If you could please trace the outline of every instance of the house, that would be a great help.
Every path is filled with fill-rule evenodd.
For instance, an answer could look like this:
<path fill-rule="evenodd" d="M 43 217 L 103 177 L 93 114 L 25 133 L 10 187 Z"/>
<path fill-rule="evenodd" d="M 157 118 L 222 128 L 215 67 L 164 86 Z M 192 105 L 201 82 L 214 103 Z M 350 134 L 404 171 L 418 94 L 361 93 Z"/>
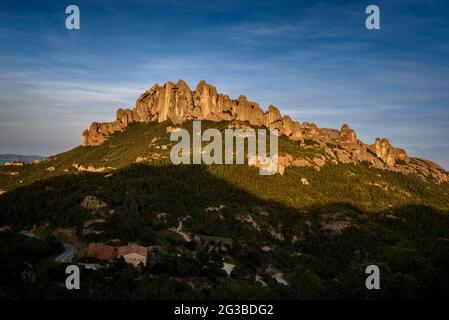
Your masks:
<path fill-rule="evenodd" d="M 131 264 L 135 267 L 138 267 L 142 262 L 143 266 L 146 266 L 147 262 L 148 251 L 147 248 L 136 244 L 130 244 L 128 245 L 119 247 L 117 251 L 117 258 L 123 257 L 123 258 L 127 263 Z"/>
<path fill-rule="evenodd" d="M 86 256 L 95 258 L 99 260 L 106 261 L 111 261 L 115 259 L 116 257 L 116 248 L 113 246 L 102 243 L 90 243 L 87 248 Z"/>

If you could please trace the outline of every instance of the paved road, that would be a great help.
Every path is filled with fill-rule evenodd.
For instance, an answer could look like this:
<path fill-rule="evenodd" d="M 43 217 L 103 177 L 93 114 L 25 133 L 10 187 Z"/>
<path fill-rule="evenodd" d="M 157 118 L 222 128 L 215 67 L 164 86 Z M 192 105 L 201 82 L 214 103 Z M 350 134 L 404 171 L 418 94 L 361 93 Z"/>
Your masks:
<path fill-rule="evenodd" d="M 60 263 L 71 263 L 73 258 L 75 254 L 75 247 L 72 245 L 65 243 L 64 246 L 64 250 L 60 255 L 55 258 L 55 262 Z"/>

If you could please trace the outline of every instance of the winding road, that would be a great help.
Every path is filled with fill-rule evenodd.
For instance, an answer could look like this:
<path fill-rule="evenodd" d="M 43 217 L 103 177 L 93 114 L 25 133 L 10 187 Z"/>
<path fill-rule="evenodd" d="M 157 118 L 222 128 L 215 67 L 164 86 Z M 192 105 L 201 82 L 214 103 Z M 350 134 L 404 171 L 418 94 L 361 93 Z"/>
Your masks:
<path fill-rule="evenodd" d="M 73 258 L 75 254 L 75 247 L 72 245 L 65 243 L 64 246 L 64 251 L 59 255 L 55 258 L 55 262 L 60 263 L 71 263 Z"/>

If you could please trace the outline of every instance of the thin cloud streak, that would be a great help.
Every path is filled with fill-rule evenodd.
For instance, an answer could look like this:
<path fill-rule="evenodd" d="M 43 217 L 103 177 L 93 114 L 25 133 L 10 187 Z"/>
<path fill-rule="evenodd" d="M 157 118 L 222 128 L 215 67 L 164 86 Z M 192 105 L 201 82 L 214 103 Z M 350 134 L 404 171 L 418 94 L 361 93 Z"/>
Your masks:
<path fill-rule="evenodd" d="M 447 22 L 438 11 L 417 1 L 379 2 L 383 13 L 383 28 L 379 33 L 368 32 L 363 28 L 364 8 L 358 1 L 345 4 L 329 1 L 316 5 L 285 2 L 281 5 L 266 1 L 256 2 L 244 1 L 231 6 L 225 0 L 215 4 L 194 5 L 187 1 L 180 3 L 134 1 L 130 3 L 98 1 L 81 1 L 83 21 L 81 32 L 71 33 L 63 28 L 63 17 L 58 16 L 59 6 L 22 10 L 7 15 L 0 13 L 0 34 L 9 39 L 0 45 L 0 152 L 11 152 L 20 145 L 50 151 L 71 147 L 81 141 L 80 132 L 93 121 L 109 121 L 115 118 L 115 110 L 122 106 L 132 107 L 139 94 L 153 84 L 185 79 L 193 90 L 198 81 L 203 79 L 215 85 L 218 90 L 235 98 L 243 94 L 266 109 L 269 104 L 277 105 L 283 113 L 292 115 L 296 120 L 316 122 L 319 126 L 339 128 L 343 122 L 348 122 L 363 140 L 369 142 L 379 135 L 389 137 L 394 144 L 433 159 L 442 153 L 436 149 L 420 149 L 420 146 L 445 146 L 449 132 L 449 78 Z M 31 132 L 28 128 L 34 128 L 34 145 L 26 144 Z M 37 29 L 29 28 L 29 21 L 35 21 Z M 444 164 L 449 168 L 449 151 Z M 427 14 L 417 20 L 420 10 Z M 435 7 L 443 2 L 435 1 Z"/>

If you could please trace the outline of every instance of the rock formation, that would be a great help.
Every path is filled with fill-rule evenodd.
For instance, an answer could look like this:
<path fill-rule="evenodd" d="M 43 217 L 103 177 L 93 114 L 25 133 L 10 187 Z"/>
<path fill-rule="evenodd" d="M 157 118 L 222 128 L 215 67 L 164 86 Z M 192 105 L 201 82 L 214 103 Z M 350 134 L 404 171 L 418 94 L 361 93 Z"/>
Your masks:
<path fill-rule="evenodd" d="M 178 124 L 188 120 L 233 121 L 231 120 L 247 121 L 250 125 L 259 126 L 264 126 L 268 128 L 275 128 L 293 140 L 302 140 L 302 131 L 301 124 L 292 120 L 289 116 L 282 116 L 277 108 L 270 105 L 266 113 L 257 103 L 249 101 L 242 95 L 236 100 L 232 100 L 229 96 L 217 93 L 217 88 L 201 80 L 193 92 L 183 80 L 179 80 L 176 84 L 169 82 L 162 86 L 155 84 L 138 98 L 133 109 L 118 108 L 115 121 L 99 123 L 94 121 L 89 128 L 83 131 L 83 146 L 94 146 L 102 144 L 112 133 L 124 130 L 132 122 L 161 122 L 169 120 L 174 124 Z"/>
<path fill-rule="evenodd" d="M 393 147 L 390 143 L 388 139 L 384 138 L 376 138 L 375 143 L 368 148 L 375 153 L 377 157 L 383 160 L 386 165 L 390 167 L 395 166 L 396 162 L 400 161 L 408 163 L 409 159 L 405 150 L 398 148 Z"/>
<path fill-rule="evenodd" d="M 106 203 L 99 199 L 94 196 L 85 196 L 80 205 L 82 207 L 86 209 L 93 210 L 100 209 L 108 206 Z"/>
<path fill-rule="evenodd" d="M 337 141 L 338 141 L 340 145 L 344 146 L 346 148 L 350 148 L 355 149 L 357 146 L 357 141 L 356 134 L 354 130 L 349 128 L 348 124 L 344 124 L 338 133 Z"/>
<path fill-rule="evenodd" d="M 89 128 L 83 131 L 83 146 L 96 146 L 102 144 L 112 133 L 125 130 L 129 124 L 137 122 L 158 122 L 169 121 L 175 125 L 190 120 L 231 121 L 228 127 L 236 127 L 245 128 L 251 126 L 257 126 L 278 129 L 280 134 L 287 136 L 290 140 L 297 141 L 303 146 L 308 147 L 311 141 L 324 151 L 322 158 L 308 158 L 296 159 L 280 156 L 280 173 L 284 174 L 285 168 L 292 166 L 312 166 L 318 170 L 327 163 L 335 164 L 342 163 L 354 163 L 367 162 L 377 168 L 386 169 L 411 174 L 418 174 L 425 177 L 431 177 L 440 182 L 449 181 L 449 175 L 444 169 L 430 161 L 414 158 L 409 158 L 405 150 L 392 146 L 388 139 L 377 138 L 373 145 L 365 144 L 357 138 L 356 132 L 344 123 L 340 130 L 317 127 L 315 123 L 301 122 L 294 121 L 289 115 L 282 115 L 276 107 L 271 104 L 266 112 L 255 102 L 249 101 L 243 94 L 236 99 L 232 99 L 228 96 L 217 92 L 216 87 L 201 80 L 193 92 L 182 79 L 176 83 L 168 82 L 162 86 L 155 84 L 138 98 L 133 109 L 121 108 L 117 110 L 115 121 L 101 123 L 93 122 Z M 166 131 L 178 129 L 169 126 Z"/>

